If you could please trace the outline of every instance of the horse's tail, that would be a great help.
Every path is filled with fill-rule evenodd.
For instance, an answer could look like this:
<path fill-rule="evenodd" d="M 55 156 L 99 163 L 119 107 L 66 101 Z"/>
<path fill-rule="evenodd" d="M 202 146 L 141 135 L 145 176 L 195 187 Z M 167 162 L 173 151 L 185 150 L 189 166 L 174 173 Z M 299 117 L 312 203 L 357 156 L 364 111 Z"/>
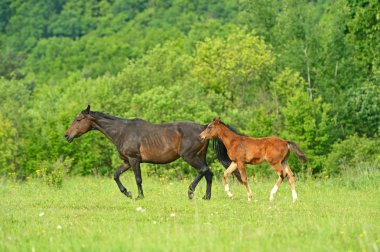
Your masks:
<path fill-rule="evenodd" d="M 292 151 L 296 154 L 297 158 L 301 161 L 299 162 L 306 162 L 307 160 L 306 154 L 303 152 L 301 150 L 296 144 L 296 143 L 289 141 L 287 143 L 290 151 Z"/>
<path fill-rule="evenodd" d="M 229 157 L 227 153 L 227 150 L 225 146 L 222 141 L 218 138 L 214 138 L 213 143 L 213 148 L 217 156 L 218 161 L 223 165 L 226 170 L 230 165 L 232 162 Z M 240 173 L 237 169 L 233 173 L 239 182 L 242 183 L 242 181 Z"/>

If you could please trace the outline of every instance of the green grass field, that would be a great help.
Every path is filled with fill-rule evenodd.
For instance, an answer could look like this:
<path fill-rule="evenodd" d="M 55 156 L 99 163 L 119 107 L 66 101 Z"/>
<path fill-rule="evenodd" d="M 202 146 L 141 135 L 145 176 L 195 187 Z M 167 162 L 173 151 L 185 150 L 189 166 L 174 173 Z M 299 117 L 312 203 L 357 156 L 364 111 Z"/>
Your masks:
<path fill-rule="evenodd" d="M 130 200 L 120 193 L 112 178 L 77 177 L 65 179 L 62 189 L 51 188 L 38 180 L 31 180 L 23 184 L 6 181 L 0 183 L 0 251 L 276 251 L 378 251 L 380 247 L 380 175 L 368 174 L 358 178 L 318 180 L 298 180 L 297 185 L 299 201 L 293 204 L 288 183 L 282 185 L 274 202 L 269 202 L 268 197 L 276 178 L 251 180 L 250 184 L 254 194 L 253 202 L 247 202 L 245 188 L 237 183 L 232 183 L 231 188 L 235 198 L 230 199 L 226 196 L 220 179 L 214 179 L 212 201 L 201 200 L 205 190 L 205 180 L 201 181 L 197 189 L 195 198 L 190 201 L 187 197 L 187 187 L 191 181 L 161 181 L 157 178 L 143 177 L 143 183 L 145 195 L 145 200 Z M 122 176 L 122 182 L 137 196 L 137 190 L 131 171 Z"/>

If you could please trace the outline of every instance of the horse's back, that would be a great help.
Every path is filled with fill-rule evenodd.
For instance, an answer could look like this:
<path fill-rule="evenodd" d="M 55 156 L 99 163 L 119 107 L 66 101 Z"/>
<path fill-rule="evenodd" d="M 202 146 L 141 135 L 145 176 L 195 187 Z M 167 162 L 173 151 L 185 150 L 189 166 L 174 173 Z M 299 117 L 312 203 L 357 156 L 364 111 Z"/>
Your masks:
<path fill-rule="evenodd" d="M 181 122 L 177 122 L 174 124 L 178 125 L 182 137 L 181 141 L 181 145 L 179 150 L 179 154 L 183 157 L 186 156 L 190 156 L 194 157 L 196 156 L 205 158 L 207 150 L 208 141 L 201 141 L 199 136 L 202 131 L 206 128 L 206 125 L 201 125 L 193 122 L 187 121 L 183 121 Z"/>
<path fill-rule="evenodd" d="M 160 163 L 166 163 L 171 162 L 184 155 L 184 153 L 192 152 L 196 153 L 203 145 L 198 136 L 205 126 L 200 125 L 189 121 L 155 124 L 142 120 L 135 120 L 134 123 L 135 138 L 139 143 L 139 152 L 143 162 Z"/>

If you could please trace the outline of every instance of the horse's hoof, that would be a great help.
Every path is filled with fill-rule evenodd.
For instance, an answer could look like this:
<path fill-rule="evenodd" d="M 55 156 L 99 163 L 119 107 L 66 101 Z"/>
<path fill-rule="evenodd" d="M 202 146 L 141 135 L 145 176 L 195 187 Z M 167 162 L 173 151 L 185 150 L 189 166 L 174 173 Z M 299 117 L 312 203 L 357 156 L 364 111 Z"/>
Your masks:
<path fill-rule="evenodd" d="M 125 194 L 127 197 L 132 199 L 132 193 L 127 191 L 124 191 L 123 194 Z"/>
<path fill-rule="evenodd" d="M 144 196 L 142 195 L 138 195 L 136 198 L 136 200 L 140 200 L 144 199 Z"/>
<path fill-rule="evenodd" d="M 189 190 L 188 193 L 188 197 L 190 200 L 193 199 L 194 195 L 194 192 Z"/>
<path fill-rule="evenodd" d="M 208 196 L 206 195 L 201 198 L 204 200 L 210 200 L 211 199 L 211 195 Z"/>

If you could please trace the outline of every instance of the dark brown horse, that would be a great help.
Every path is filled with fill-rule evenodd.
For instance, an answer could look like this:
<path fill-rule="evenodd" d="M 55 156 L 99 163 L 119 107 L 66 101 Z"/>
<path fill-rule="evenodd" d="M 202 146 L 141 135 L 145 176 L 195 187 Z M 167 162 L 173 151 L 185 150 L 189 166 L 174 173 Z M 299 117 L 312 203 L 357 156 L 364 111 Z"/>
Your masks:
<path fill-rule="evenodd" d="M 66 132 L 65 137 L 69 143 L 75 138 L 91 130 L 98 130 L 111 140 L 116 147 L 120 157 L 124 162 L 115 173 L 114 178 L 121 192 L 131 199 L 131 194 L 122 184 L 119 179 L 120 175 L 131 167 L 133 170 L 138 189 L 138 198 L 143 198 L 142 179 L 141 174 L 140 163 L 148 163 L 163 164 L 172 162 L 180 157 L 197 170 L 198 174 L 194 181 L 189 185 L 188 196 L 191 200 L 194 195 L 195 188 L 204 175 L 206 179 L 207 185 L 204 199 L 210 199 L 213 174 L 206 163 L 206 157 L 208 141 L 201 141 L 199 135 L 206 127 L 206 125 L 200 125 L 193 122 L 179 122 L 160 124 L 155 124 L 139 119 L 124 119 L 98 112 L 90 111 L 90 105 L 87 109 L 82 111 L 75 119 Z M 235 175 L 240 179 L 240 174 L 236 171 Z"/>
<path fill-rule="evenodd" d="M 306 156 L 297 146 L 294 142 L 281 139 L 277 137 L 254 138 L 238 134 L 233 131 L 218 118 L 215 118 L 199 136 L 203 139 L 219 138 L 222 141 L 227 151 L 223 153 L 217 151 L 218 159 L 231 160 L 229 167 L 224 173 L 224 178 L 225 190 L 230 198 L 233 196 L 229 188 L 228 179 L 228 175 L 238 169 L 240 173 L 242 182 L 246 188 L 249 201 L 252 197 L 252 192 L 249 186 L 246 175 L 245 164 L 258 164 L 267 161 L 277 173 L 279 177 L 270 194 L 270 200 L 274 200 L 274 196 L 285 177 L 288 177 L 292 192 L 293 202 L 297 200 L 297 194 L 295 188 L 295 180 L 294 175 L 289 166 L 288 159 L 291 150 L 294 152 L 300 161 L 307 161 Z M 229 155 L 222 157 L 219 155 Z"/>

